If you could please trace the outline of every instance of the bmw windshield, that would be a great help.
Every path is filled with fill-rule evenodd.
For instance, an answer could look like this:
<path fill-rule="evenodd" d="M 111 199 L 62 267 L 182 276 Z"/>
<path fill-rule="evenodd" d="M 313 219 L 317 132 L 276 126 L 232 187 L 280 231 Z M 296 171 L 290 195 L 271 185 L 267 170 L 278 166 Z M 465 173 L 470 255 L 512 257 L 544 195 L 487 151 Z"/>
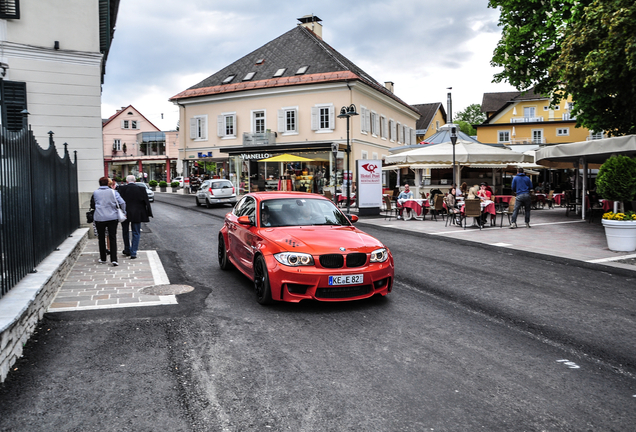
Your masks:
<path fill-rule="evenodd" d="M 340 212 L 336 206 L 330 201 L 321 199 L 301 198 L 286 198 L 284 199 L 275 199 L 265 200 L 261 202 L 260 207 L 261 227 L 276 227 L 310 225 L 329 225 L 350 226 L 350 223 L 346 216 Z"/>

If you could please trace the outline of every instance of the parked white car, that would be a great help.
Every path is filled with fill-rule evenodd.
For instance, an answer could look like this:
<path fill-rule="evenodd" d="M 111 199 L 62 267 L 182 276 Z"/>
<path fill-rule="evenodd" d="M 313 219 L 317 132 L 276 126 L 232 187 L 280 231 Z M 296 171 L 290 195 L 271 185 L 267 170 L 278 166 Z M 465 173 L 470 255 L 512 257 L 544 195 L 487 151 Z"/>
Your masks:
<path fill-rule="evenodd" d="M 135 184 L 146 189 L 148 196 L 150 202 L 154 202 L 154 192 L 147 183 L 141 182 L 136 182 Z"/>
<path fill-rule="evenodd" d="M 208 208 L 215 204 L 236 204 L 237 199 L 234 185 L 229 180 L 221 179 L 212 179 L 204 181 L 196 192 L 195 201 L 197 206 L 201 206 L 204 202 L 206 206 Z"/>
<path fill-rule="evenodd" d="M 179 187 L 182 188 L 184 187 L 184 178 L 182 177 L 174 177 L 176 178 L 172 179 L 172 182 L 176 181 L 179 182 Z"/>

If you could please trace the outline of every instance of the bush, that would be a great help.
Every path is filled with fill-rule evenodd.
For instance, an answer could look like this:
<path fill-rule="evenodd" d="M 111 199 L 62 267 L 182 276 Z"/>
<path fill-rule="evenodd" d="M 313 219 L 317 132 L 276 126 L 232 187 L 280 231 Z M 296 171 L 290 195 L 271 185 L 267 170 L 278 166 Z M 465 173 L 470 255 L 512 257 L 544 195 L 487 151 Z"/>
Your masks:
<path fill-rule="evenodd" d="M 162 181 L 159 182 L 159 187 L 165 188 L 168 185 L 167 182 L 162 180 Z"/>
<path fill-rule="evenodd" d="M 636 160 L 626 156 L 617 155 L 619 156 L 613 156 L 606 160 L 600 168 L 596 179 L 597 193 L 605 199 L 622 202 L 631 201 L 636 195 Z"/>
<path fill-rule="evenodd" d="M 159 183 L 155 180 L 150 180 L 148 184 L 152 187 L 156 187 L 158 184 Z"/>
<path fill-rule="evenodd" d="M 170 182 L 172 183 L 170 184 L 172 188 L 180 187 L 179 186 L 179 182 L 177 181 L 172 181 L 174 182 Z"/>

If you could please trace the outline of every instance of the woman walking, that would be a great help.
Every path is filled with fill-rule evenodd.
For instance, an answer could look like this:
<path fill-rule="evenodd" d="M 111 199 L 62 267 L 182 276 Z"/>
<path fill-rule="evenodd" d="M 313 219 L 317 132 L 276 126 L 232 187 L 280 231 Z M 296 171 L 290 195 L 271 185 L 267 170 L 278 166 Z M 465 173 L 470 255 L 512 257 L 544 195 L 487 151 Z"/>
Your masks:
<path fill-rule="evenodd" d="M 119 205 L 125 213 L 126 207 L 125 202 L 117 191 L 109 187 L 109 180 L 106 176 L 99 179 L 100 187 L 94 191 L 91 200 L 91 208 L 95 208 L 94 219 L 97 230 L 100 256 L 99 263 L 106 263 L 106 243 L 105 236 L 107 228 L 110 241 L 110 255 L 112 266 L 118 266 L 117 257 L 117 244 L 116 237 L 117 227 L 119 222 L 118 217 L 117 206 Z"/>

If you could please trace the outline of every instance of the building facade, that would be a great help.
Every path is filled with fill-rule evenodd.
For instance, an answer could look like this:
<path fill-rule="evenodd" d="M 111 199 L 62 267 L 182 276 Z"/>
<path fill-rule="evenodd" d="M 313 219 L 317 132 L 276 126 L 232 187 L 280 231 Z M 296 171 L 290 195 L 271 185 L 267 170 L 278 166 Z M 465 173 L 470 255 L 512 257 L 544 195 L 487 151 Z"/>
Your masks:
<path fill-rule="evenodd" d="M 428 138 L 439 132 L 440 128 L 447 123 L 447 114 L 441 102 L 435 102 L 437 103 L 418 104 L 412 106 L 420 112 L 420 117 L 417 122 L 416 127 L 416 143 L 427 142 Z"/>
<path fill-rule="evenodd" d="M 78 184 L 80 196 L 80 215 L 88 209 L 91 193 L 99 186 L 97 181 L 103 171 L 103 153 L 101 121 L 101 88 L 107 56 L 113 36 L 119 0 L 68 0 L 61 2 L 40 2 L 13 0 L 1 0 L 0 5 L 0 118 L 3 126 L 10 130 L 18 130 L 26 125 L 30 125 L 39 144 L 44 148 L 48 147 L 49 132 L 53 132 L 57 150 L 61 155 L 66 142 L 70 153 L 77 152 L 78 166 Z"/>
<path fill-rule="evenodd" d="M 339 187 L 347 176 L 347 141 L 350 147 L 350 167 L 353 172 L 356 159 L 382 159 L 392 147 L 416 142 L 415 125 L 420 113 L 393 94 L 392 83 L 381 85 L 322 40 L 322 26 L 318 17 L 306 15 L 298 26 L 190 88 L 170 98 L 179 107 L 182 132 L 179 137 L 179 154 L 184 175 L 192 175 L 195 164 L 213 160 L 216 164 L 216 174 L 230 179 L 241 192 L 285 188 L 320 193 L 324 187 Z M 310 161 L 258 162 L 282 154 L 305 158 Z M 342 108 L 347 108 L 354 104 L 357 115 L 339 118 Z"/>
<path fill-rule="evenodd" d="M 509 145 L 514 149 L 515 145 L 533 146 L 583 141 L 600 137 L 603 134 L 596 134 L 585 128 L 576 128 L 576 118 L 571 115 L 572 99 L 563 100 L 558 106 L 550 107 L 550 97 L 537 94 L 532 91 L 524 92 L 484 93 L 481 109 L 487 116 L 486 121 L 479 125 L 474 125 L 477 131 L 477 140 L 482 143 L 493 143 Z"/>
<path fill-rule="evenodd" d="M 123 107 L 103 123 L 104 175 L 114 178 L 119 178 L 123 179 L 128 175 L 132 174 L 146 182 L 152 180 L 160 181 L 164 180 L 170 182 L 176 175 L 178 153 L 178 131 L 165 132 L 160 130 L 131 105 L 127 107 Z"/>

